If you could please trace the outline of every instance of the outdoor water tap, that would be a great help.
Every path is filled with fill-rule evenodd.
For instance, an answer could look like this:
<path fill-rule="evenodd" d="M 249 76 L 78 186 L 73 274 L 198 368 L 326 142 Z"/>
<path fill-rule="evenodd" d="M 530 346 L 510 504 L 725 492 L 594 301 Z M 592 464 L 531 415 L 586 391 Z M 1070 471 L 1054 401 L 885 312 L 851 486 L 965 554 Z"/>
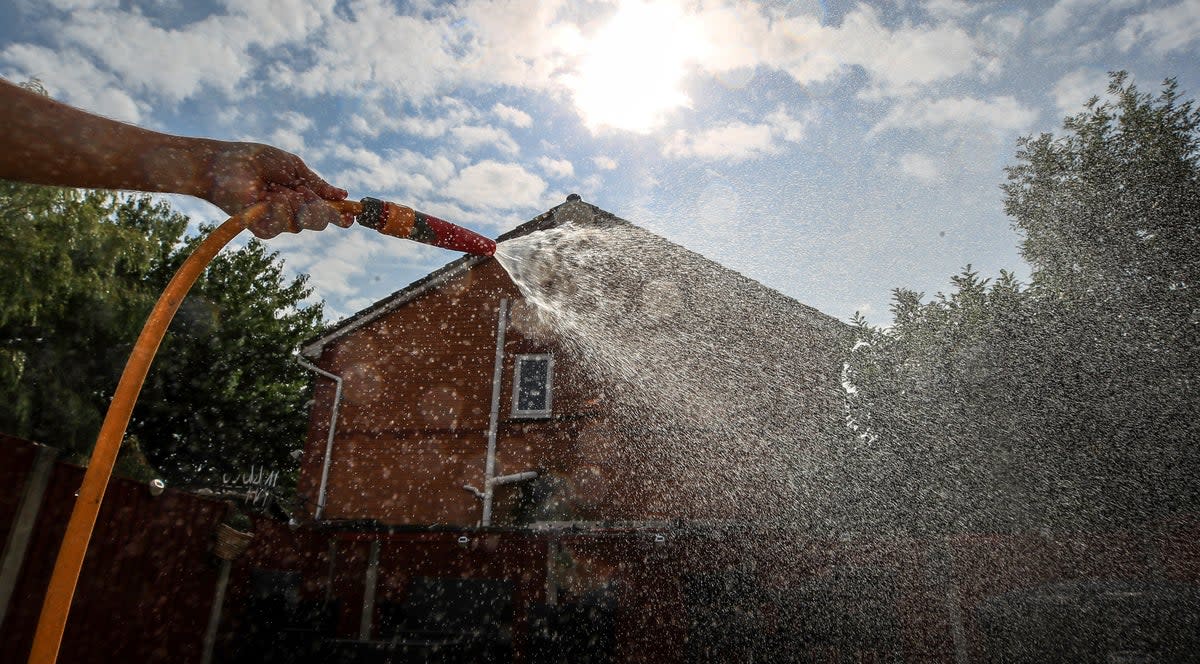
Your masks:
<path fill-rule="evenodd" d="M 365 196 L 358 204 L 351 201 L 339 201 L 334 203 L 341 213 L 354 216 L 356 221 L 362 225 L 379 231 L 384 234 L 475 255 L 490 256 L 494 254 L 497 245 L 494 241 L 479 234 L 449 222 L 402 205 Z"/>

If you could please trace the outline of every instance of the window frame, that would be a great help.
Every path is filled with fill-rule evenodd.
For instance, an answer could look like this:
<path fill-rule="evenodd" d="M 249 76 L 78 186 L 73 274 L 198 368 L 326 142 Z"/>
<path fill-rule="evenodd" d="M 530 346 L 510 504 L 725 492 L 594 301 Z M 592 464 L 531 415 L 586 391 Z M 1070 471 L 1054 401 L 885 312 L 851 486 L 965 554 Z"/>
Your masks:
<path fill-rule="evenodd" d="M 524 353 L 515 355 L 514 360 L 512 398 L 510 416 L 514 418 L 527 419 L 543 419 L 551 417 L 553 409 L 553 385 L 554 357 L 552 353 Z M 530 360 L 546 360 L 545 399 L 545 408 L 538 410 L 523 410 L 519 408 L 521 389 L 521 373 L 524 362 Z"/>

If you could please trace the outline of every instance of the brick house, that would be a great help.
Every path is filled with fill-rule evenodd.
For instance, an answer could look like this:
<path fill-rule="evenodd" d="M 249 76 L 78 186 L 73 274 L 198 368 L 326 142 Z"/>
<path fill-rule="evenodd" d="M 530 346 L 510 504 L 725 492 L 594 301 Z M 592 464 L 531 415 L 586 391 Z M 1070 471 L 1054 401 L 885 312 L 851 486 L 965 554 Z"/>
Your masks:
<path fill-rule="evenodd" d="M 854 505 L 870 507 L 874 485 L 856 479 L 833 457 L 811 483 L 829 489 L 826 504 L 796 502 L 814 521 L 751 521 L 686 493 L 709 460 L 629 463 L 647 454 L 641 439 L 651 432 L 621 417 L 586 356 L 544 327 L 504 269 L 492 258 L 464 256 L 334 326 L 302 348 L 303 358 L 318 375 L 297 491 L 307 497 L 312 526 L 282 539 L 312 536 L 328 553 L 302 556 L 298 544 L 261 552 L 263 567 L 297 569 L 311 587 L 305 592 L 341 602 L 340 648 L 413 648 L 404 625 L 431 629 L 427 616 L 485 627 L 498 661 L 1026 661 L 1179 659 L 1197 651 L 1195 600 L 1200 596 L 1200 554 L 1192 515 L 1137 531 L 899 533 L 878 528 L 854 515 Z M 820 456 L 820 446 L 802 447 L 829 426 L 844 427 L 839 392 L 845 325 L 760 285 L 738 276 L 753 307 L 793 328 L 807 351 L 782 363 L 791 393 L 782 411 L 754 409 L 752 418 L 787 419 L 785 428 L 810 459 Z M 605 228 L 626 222 L 575 197 L 513 230 L 501 240 L 569 223 Z M 748 487 L 738 498 L 779 497 L 754 473 L 734 478 Z M 730 272 L 674 245 L 712 275 Z M 770 503 L 752 507 L 769 515 Z"/>
<path fill-rule="evenodd" d="M 650 520 L 722 518 L 709 507 L 701 509 L 678 497 L 686 470 L 630 464 L 625 452 L 638 432 L 613 426 L 610 405 L 587 363 L 553 335 L 496 260 L 488 257 L 464 256 L 335 325 L 302 347 L 302 355 L 324 373 L 317 385 L 299 483 L 300 492 L 309 499 L 310 514 L 324 521 L 366 520 L 393 525 L 522 525 L 538 522 L 637 522 Z M 812 333 L 805 336 L 816 351 L 822 379 L 811 386 L 812 408 L 798 415 L 797 430 L 815 429 L 823 414 L 836 411 L 837 345 L 845 328 L 840 322 L 750 280 L 738 277 L 772 306 Z M 628 224 L 574 197 L 501 237 L 501 241 L 570 222 L 579 225 Z M 729 271 L 673 244 L 711 270 Z"/>
<path fill-rule="evenodd" d="M 68 630 L 65 651 L 108 661 L 115 643 L 150 662 L 198 653 L 205 615 L 219 635 L 218 662 L 430 661 L 595 662 L 820 661 L 1197 661 L 1200 636 L 1200 519 L 1187 512 L 1135 528 L 916 533 L 839 529 L 739 521 L 712 504 L 694 503 L 682 489 L 695 467 L 628 463 L 645 432 L 620 419 L 585 358 L 541 327 L 515 285 L 493 258 L 463 257 L 336 325 L 301 349 L 318 377 L 299 482 L 311 518 L 287 524 L 260 517 L 253 546 L 233 568 L 223 615 L 210 589 L 217 575 L 205 549 L 223 508 L 210 500 L 171 491 L 157 499 L 136 482 L 113 480 L 99 533 L 80 584 L 74 618 L 87 627 Z M 837 405 L 840 323 L 771 290 L 748 283 L 753 304 L 798 327 L 809 361 L 786 366 L 801 407 L 789 423 L 798 445 L 818 435 L 830 416 L 841 426 Z M 82 470 L 35 462 L 36 445 L 0 443 L 0 477 L 17 490 L 0 500 L 0 536 L 28 512 L 34 550 L 49 551 L 59 540 Z M 579 200 L 570 200 L 508 233 L 507 238 L 563 224 L 627 223 Z M 23 652 L 31 638 L 40 600 L 19 602 L 0 628 L 4 651 Z M 6 574 L 10 597 L 36 598 L 50 574 L 50 557 L 30 556 L 22 580 Z M 4 567 L 25 554 L 7 538 Z M 825 477 L 827 485 L 846 485 L 845 474 Z M 838 503 L 868 502 L 842 491 Z"/>
<path fill-rule="evenodd" d="M 1200 523 L 1192 513 L 1124 529 L 901 533 L 868 526 L 854 532 L 802 523 L 747 522 L 722 513 L 720 505 L 693 502 L 683 489 L 696 467 L 631 463 L 646 432 L 618 415 L 587 360 L 540 325 L 496 260 L 465 256 L 335 326 L 302 349 L 318 378 L 299 486 L 312 518 L 286 523 L 259 517 L 253 546 L 231 569 L 223 612 L 211 587 L 224 583 L 206 558 L 208 542 L 224 508 L 213 501 L 173 491 L 155 498 L 139 483 L 114 479 L 88 563 L 64 651 L 106 662 L 116 644 L 147 661 L 165 661 L 215 642 L 219 662 L 430 661 L 592 662 L 825 661 L 833 662 L 1196 661 L 1200 646 Z M 811 353 L 789 356 L 787 384 L 804 408 L 788 411 L 797 446 L 820 433 L 823 412 L 842 425 L 836 402 L 839 323 L 745 279 L 747 305 L 794 324 Z M 32 552 L 56 546 L 82 472 L 26 445 L 0 440 L 0 478 L 19 490 L 0 500 L 0 537 L 24 518 Z M 508 237 L 565 224 L 625 223 L 581 201 L 571 200 L 513 231 Z M 0 648 L 23 653 L 32 636 L 40 600 L 17 600 L 0 629 Z M 22 579 L 7 573 L 9 598 L 36 598 L 49 577 L 51 557 L 26 556 Z M 4 569 L 17 570 L 25 549 L 7 538 Z M 836 494 L 840 505 L 867 502 L 876 487 Z M 846 485 L 848 472 L 823 478 L 825 485 Z M 751 416 L 771 419 L 780 413 L 756 409 Z M 203 638 L 205 615 L 216 641 Z"/>

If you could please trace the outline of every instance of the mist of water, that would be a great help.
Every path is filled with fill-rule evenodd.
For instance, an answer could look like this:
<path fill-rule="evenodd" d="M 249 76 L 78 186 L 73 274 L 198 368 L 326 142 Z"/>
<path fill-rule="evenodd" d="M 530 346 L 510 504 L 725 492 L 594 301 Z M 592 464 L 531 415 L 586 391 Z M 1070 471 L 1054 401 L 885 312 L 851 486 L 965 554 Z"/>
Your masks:
<path fill-rule="evenodd" d="M 841 393 L 837 347 L 844 339 L 846 328 L 835 320 L 683 248 L 628 223 L 615 219 L 593 225 L 570 223 L 502 242 L 496 255 L 528 301 L 536 304 L 540 317 L 589 375 L 608 407 L 601 428 L 622 441 L 618 465 L 641 478 L 638 484 L 648 494 L 642 503 L 660 506 L 664 514 L 690 517 L 789 520 L 798 513 L 802 488 L 816 471 L 824 436 L 839 423 Z"/>

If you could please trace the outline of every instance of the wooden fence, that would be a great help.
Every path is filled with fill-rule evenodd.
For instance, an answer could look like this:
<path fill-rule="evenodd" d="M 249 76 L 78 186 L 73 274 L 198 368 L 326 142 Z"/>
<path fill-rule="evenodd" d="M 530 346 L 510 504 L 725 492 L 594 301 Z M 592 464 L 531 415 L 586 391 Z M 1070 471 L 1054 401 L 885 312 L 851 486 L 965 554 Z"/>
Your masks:
<path fill-rule="evenodd" d="M 390 529 L 369 523 L 290 526 L 260 518 L 251 549 L 233 564 L 213 646 L 214 662 L 430 661 L 429 642 L 404 636 L 439 629 L 485 632 L 488 657 L 520 664 L 559 661 L 899 661 L 971 662 L 1125 657 L 1196 661 L 1200 645 L 1200 523 L 1190 515 L 1133 532 L 965 534 L 939 537 L 815 541 L 789 530 L 720 530 L 682 523 L 623 528 L 585 525 L 542 529 Z M 156 498 L 144 483 L 115 479 L 109 487 L 75 597 L 59 661 L 203 663 L 209 622 L 223 570 L 209 550 L 226 506 L 219 501 L 169 489 Z M 52 449 L 0 436 L 0 536 L 5 544 L 0 570 L 0 660 L 24 662 L 82 469 L 55 459 Z"/>
<path fill-rule="evenodd" d="M 224 515 L 224 504 L 173 490 L 154 497 L 145 483 L 114 479 L 109 485 L 77 587 L 60 654 L 60 662 L 102 662 L 123 661 L 192 663 L 201 661 L 202 645 L 219 571 L 208 552 L 215 526 Z M 5 542 L 4 565 L 10 575 L 7 590 L 1 589 L 0 649 L 6 661 L 23 662 L 30 648 L 43 596 L 84 469 L 54 460 L 52 449 L 8 437 L 0 438 L 0 481 L 6 489 L 0 496 L 0 534 Z"/>

